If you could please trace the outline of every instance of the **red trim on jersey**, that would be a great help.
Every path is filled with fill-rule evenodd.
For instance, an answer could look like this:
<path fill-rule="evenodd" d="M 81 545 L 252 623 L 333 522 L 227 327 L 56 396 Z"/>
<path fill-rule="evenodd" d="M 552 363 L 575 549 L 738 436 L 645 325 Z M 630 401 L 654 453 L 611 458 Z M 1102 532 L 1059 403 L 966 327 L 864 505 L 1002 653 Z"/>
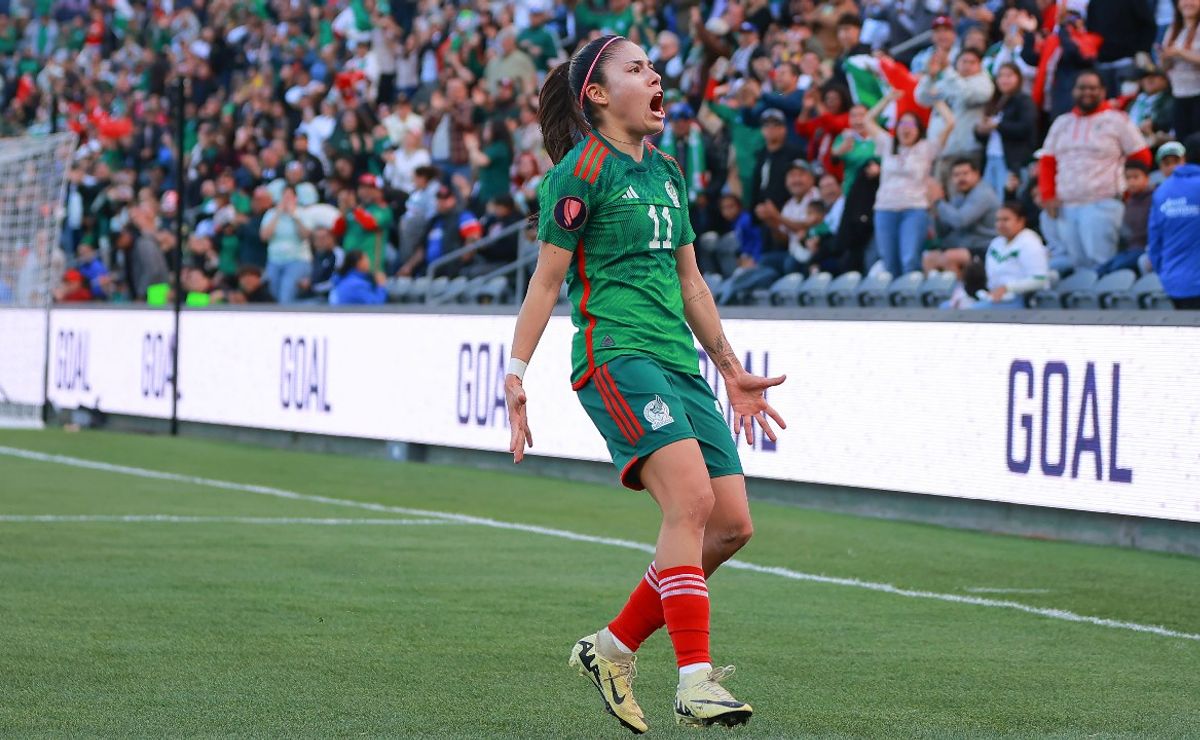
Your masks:
<path fill-rule="evenodd" d="M 607 368 L 607 364 L 597 368 L 593 378 L 597 387 L 606 398 L 606 403 L 611 402 L 610 414 L 618 421 L 632 446 L 644 435 L 644 431 L 621 396 Z"/>
<path fill-rule="evenodd" d="M 628 462 L 622 470 L 620 476 L 620 481 L 625 487 L 635 491 L 641 491 L 646 489 L 639 481 L 635 482 L 631 482 L 627 477 L 634 467 L 639 461 L 639 457 L 635 456 Z"/>
<path fill-rule="evenodd" d="M 612 390 L 604 380 L 604 368 L 598 367 L 592 378 L 595 382 L 596 390 L 600 391 L 600 398 L 604 403 L 604 408 L 608 410 L 608 414 L 616 424 L 626 441 L 632 446 L 637 444 L 637 439 L 634 435 L 634 431 L 617 403 L 617 399 L 613 397 Z"/>
<path fill-rule="evenodd" d="M 588 183 L 595 183 L 602 169 L 603 163 L 609 152 L 608 148 L 604 148 L 596 162 L 593 170 L 590 176 L 587 180 Z"/>
<path fill-rule="evenodd" d="M 591 171 L 596 159 L 601 152 L 606 152 L 607 148 L 597 140 L 597 144 L 593 147 L 587 162 L 584 167 L 581 177 L 584 181 L 591 182 Z"/>
<path fill-rule="evenodd" d="M 581 154 L 573 174 L 578 177 L 581 173 L 581 170 L 589 152 L 598 141 L 594 136 L 591 136 Z"/>
<path fill-rule="evenodd" d="M 591 284 L 586 274 L 586 263 L 583 239 L 579 238 L 576 250 L 576 265 L 578 274 L 584 286 L 580 304 L 580 312 L 587 322 L 587 326 L 584 333 L 587 358 L 587 368 L 583 376 L 579 380 L 572 384 L 572 389 L 577 391 L 585 386 L 595 371 L 595 364 L 593 346 L 593 334 L 596 323 L 596 318 L 587 312 L 587 303 L 591 293 Z"/>
<path fill-rule="evenodd" d="M 619 390 L 606 364 L 598 369 L 598 374 L 602 377 L 603 381 L 609 385 L 617 401 L 632 422 L 637 438 L 644 436 L 645 432 L 640 422 Z"/>

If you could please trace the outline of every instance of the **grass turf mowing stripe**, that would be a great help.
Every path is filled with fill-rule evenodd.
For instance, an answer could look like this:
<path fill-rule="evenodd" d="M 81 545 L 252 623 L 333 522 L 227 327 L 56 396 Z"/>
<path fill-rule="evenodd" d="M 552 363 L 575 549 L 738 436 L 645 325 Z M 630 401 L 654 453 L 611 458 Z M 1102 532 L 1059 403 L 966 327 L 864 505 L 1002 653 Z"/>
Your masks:
<path fill-rule="evenodd" d="M 627 540 L 589 535 L 565 530 L 447 512 L 416 509 L 305 494 L 272 487 L 239 483 L 107 463 L 4 446 L 0 446 L 0 454 L 23 459 L 147 478 L 187 483 L 225 490 L 259 494 L 286 499 L 312 502 L 427 518 L 434 518 L 498 529 L 538 534 L 567 540 L 625 548 L 653 554 L 654 545 Z M 900 588 L 891 584 L 812 574 L 779 567 L 760 565 L 738 560 L 729 560 L 723 567 L 780 577 L 792 580 L 850 587 L 906 597 L 993 608 L 1010 609 L 1046 618 L 1200 642 L 1200 634 L 1181 632 L 1157 626 L 1077 614 L 1067 610 L 1031 606 L 1017 602 Z"/>
<path fill-rule="evenodd" d="M 457 522 L 444 518 L 420 519 L 315 518 L 191 516 L 169 515 L 0 515 L 0 523 L 201 523 L 269 525 L 313 525 L 328 526 L 351 525 L 451 525 Z"/>

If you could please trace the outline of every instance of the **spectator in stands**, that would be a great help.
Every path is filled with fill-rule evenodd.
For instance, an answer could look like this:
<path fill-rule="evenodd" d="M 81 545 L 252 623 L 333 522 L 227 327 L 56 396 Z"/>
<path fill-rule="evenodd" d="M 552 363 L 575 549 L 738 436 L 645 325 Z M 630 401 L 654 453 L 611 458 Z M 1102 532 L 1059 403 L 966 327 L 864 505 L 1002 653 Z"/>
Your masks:
<path fill-rule="evenodd" d="M 110 277 L 107 268 L 94 247 L 90 243 L 82 242 L 77 249 L 75 267 L 81 274 L 87 282 L 88 288 L 93 298 L 102 300 L 106 298 L 109 289 Z"/>
<path fill-rule="evenodd" d="M 341 214 L 333 227 L 334 234 L 341 239 L 342 249 L 363 251 L 371 258 L 374 271 L 382 270 L 391 228 L 395 218 L 391 209 L 382 199 L 382 179 L 375 175 L 366 174 L 359 176 L 357 191 L 347 189 L 342 191 L 338 197 Z"/>
<path fill-rule="evenodd" d="M 238 287 L 227 295 L 227 301 L 232 304 L 243 304 L 274 303 L 275 299 L 264 282 L 262 268 L 256 265 L 245 265 L 239 268 L 236 278 Z"/>
<path fill-rule="evenodd" d="M 1151 173 L 1151 184 L 1157 186 L 1171 176 L 1176 168 L 1183 162 L 1186 151 L 1184 145 L 1177 141 L 1169 141 L 1160 146 L 1155 154 L 1155 163 L 1158 168 Z"/>
<path fill-rule="evenodd" d="M 1145 0 L 1088 0 L 1086 25 L 1088 30 L 1100 37 L 1101 41 L 1096 58 L 1096 65 L 1106 89 L 1116 91 L 1135 68 L 1135 56 L 1140 53 L 1149 54 L 1155 41 L 1157 29 L 1154 16 L 1154 6 Z"/>
<path fill-rule="evenodd" d="M 867 124 L 873 133 L 881 163 L 881 174 L 874 205 L 874 234 L 880 257 L 888 271 L 897 276 L 921 269 L 921 253 L 928 234 L 929 209 L 932 205 L 928 184 L 933 165 L 946 139 L 958 125 L 942 101 L 944 126 L 939 139 L 932 142 L 927 139 L 919 116 L 912 112 L 905 113 L 898 120 L 894 136 L 881 129 L 872 117 L 868 117 Z"/>
<path fill-rule="evenodd" d="M 840 49 L 839 55 L 835 58 L 833 66 L 833 79 L 844 87 L 849 85 L 845 68 L 846 60 L 855 55 L 863 55 L 873 53 L 871 47 L 861 41 L 863 21 L 858 12 L 848 12 L 840 15 L 837 21 L 836 33 Z"/>
<path fill-rule="evenodd" d="M 820 194 L 816 187 L 816 181 L 810 165 L 805 160 L 795 160 L 787 172 L 787 186 L 790 197 L 778 214 L 769 220 L 769 225 L 786 235 L 788 246 L 788 252 L 799 271 L 806 271 L 812 256 L 805 242 L 809 229 L 816 225 L 825 215 L 823 210 L 818 218 L 814 219 L 809 208 L 812 203 L 820 200 Z"/>
<path fill-rule="evenodd" d="M 992 98 L 994 87 L 992 80 L 982 68 L 981 53 L 978 49 L 963 49 L 958 56 L 953 69 L 949 69 L 949 58 L 938 53 L 931 58 L 925 75 L 918 84 L 915 91 L 916 102 L 927 107 L 934 107 L 937 102 L 945 102 L 953 117 L 954 129 L 947 138 L 935 168 L 935 176 L 940 182 L 944 180 L 951 164 L 959 159 L 968 158 L 980 163 L 982 147 L 975 134 L 975 128 L 982 120 L 985 107 Z M 943 129 L 950 124 L 936 108 L 930 119 L 928 133 L 931 140 L 939 140 Z"/>
<path fill-rule="evenodd" d="M 818 252 L 812 258 L 820 265 L 820 269 L 836 275 L 851 271 L 865 272 L 865 254 L 872 241 L 874 229 L 873 216 L 881 171 L 879 159 L 873 157 L 862 168 L 852 187 L 844 196 L 844 205 L 837 229 L 830 239 L 821 239 Z"/>
<path fill-rule="evenodd" d="M 801 153 L 788 144 L 787 139 L 786 118 L 782 112 L 776 109 L 769 109 L 761 115 L 764 146 L 755 163 L 754 176 L 751 182 L 751 194 L 750 201 L 753 205 L 755 217 L 761 221 L 763 217 L 760 208 L 765 212 L 766 208 L 764 204 L 768 201 L 778 209 L 785 204 L 789 196 L 786 185 L 787 172 L 792 162 L 801 157 Z"/>
<path fill-rule="evenodd" d="M 1094 72 L 1084 72 L 1077 75 L 1074 93 L 1077 108 L 1053 122 L 1044 144 L 1039 177 L 1043 207 L 1043 221 L 1052 220 L 1050 227 L 1062 242 L 1075 266 L 1095 267 L 1112 258 L 1116 250 L 1123 210 L 1120 199 L 1124 160 L 1128 158 L 1150 164 L 1150 155 L 1141 134 L 1125 114 L 1107 107 L 1100 76 Z"/>
<path fill-rule="evenodd" d="M 934 181 L 929 184 L 929 198 L 934 204 L 934 223 L 941 249 L 927 251 L 924 256 L 924 268 L 927 272 L 932 270 L 953 271 L 961 278 L 965 266 L 973 260 L 982 260 L 990 243 L 996 237 L 995 216 L 1001 201 L 989 185 L 983 181 L 977 165 L 972 159 L 962 158 L 951 166 L 951 178 L 954 194 L 948 198 L 939 182 Z"/>
<path fill-rule="evenodd" d="M 1124 197 L 1124 211 L 1120 234 L 1120 250 L 1114 257 L 1099 267 L 1097 271 L 1100 276 L 1121 269 L 1139 270 L 1139 261 L 1144 254 L 1148 236 L 1149 212 L 1154 189 L 1150 182 L 1149 169 L 1143 162 L 1130 160 L 1125 163 L 1124 173 L 1126 186 Z"/>
<path fill-rule="evenodd" d="M 834 174 L 827 172 L 818 179 L 818 187 L 821 198 L 828 210 L 822 222 L 827 225 L 831 233 L 837 233 L 843 217 L 845 205 L 845 198 L 840 180 Z"/>
<path fill-rule="evenodd" d="M 261 235 L 263 216 L 273 205 L 273 198 L 269 190 L 263 186 L 254 189 L 250 202 L 248 214 L 238 214 L 234 220 L 239 241 L 238 256 L 238 265 L 257 265 L 264 268 L 267 261 L 267 244 Z"/>
<path fill-rule="evenodd" d="M 437 192 L 436 212 L 430 220 L 423 242 L 399 271 L 399 275 L 422 275 L 436 261 L 479 239 L 482 234 L 482 227 L 476 216 L 461 204 L 459 195 L 452 186 L 441 185 Z M 445 264 L 437 275 L 429 274 L 430 278 L 445 275 L 453 277 L 458 274 L 463 261 L 461 257 L 458 261 Z"/>
<path fill-rule="evenodd" d="M 1157 188 L 1153 196 L 1148 231 L 1147 255 L 1154 271 L 1159 275 L 1165 291 L 1177 309 L 1200 309 L 1200 131 L 1188 137 L 1186 141 L 1186 163 L 1176 168 L 1170 178 Z"/>
<path fill-rule="evenodd" d="M 995 229 L 997 234 L 986 250 L 985 264 L 988 294 L 987 299 L 974 304 L 972 308 L 997 308 L 1024 309 L 1024 297 L 1048 286 L 1049 271 L 1047 250 L 1040 236 L 1027 227 L 1027 218 L 1023 206 L 1015 201 L 1007 201 L 995 213 Z"/>
<path fill-rule="evenodd" d="M 1036 147 L 1037 136 L 1036 111 L 1032 98 L 1023 91 L 1022 73 L 1015 63 L 1006 63 L 997 70 L 995 82 L 995 92 L 975 130 L 976 136 L 984 145 L 986 163 L 983 176 L 998 196 L 1004 196 L 1011 173 L 1022 177 Z"/>
<path fill-rule="evenodd" d="M 359 250 L 351 250 L 346 253 L 342 268 L 335 274 L 329 299 L 330 305 L 372 305 L 386 302 L 386 276 L 382 273 L 371 274 L 371 259 L 369 255 Z"/>
<path fill-rule="evenodd" d="M 871 160 L 876 157 L 876 143 L 869 130 L 867 121 L 878 114 L 878 110 L 870 111 L 863 105 L 856 104 L 849 109 L 849 127 L 836 137 L 832 146 L 832 157 L 843 166 L 844 175 L 843 187 L 845 194 L 849 192 L 859 171 Z"/>
<path fill-rule="evenodd" d="M 698 263 L 705 274 L 718 274 L 728 277 L 759 267 L 763 256 L 763 232 L 754 222 L 752 216 L 741 207 L 740 200 L 735 196 L 728 194 L 721 197 L 718 205 L 720 220 L 714 223 L 718 230 L 706 232 L 697 241 Z M 748 285 L 754 282 L 743 279 L 743 283 Z"/>
<path fill-rule="evenodd" d="M 1150 66 L 1136 70 L 1134 74 L 1139 86 L 1139 92 L 1129 100 L 1124 107 L 1133 122 L 1144 135 L 1147 145 L 1153 147 L 1163 143 L 1168 140 L 1174 117 L 1174 100 L 1165 74 L 1160 67 Z"/>
<path fill-rule="evenodd" d="M 430 100 L 430 113 L 425 117 L 426 131 L 431 137 L 430 151 L 435 165 L 449 176 L 458 173 L 466 173 L 470 170 L 469 153 L 465 141 L 466 134 L 474 132 L 476 126 L 475 109 L 470 99 L 466 83 L 461 78 L 452 78 L 447 82 L 445 95 L 439 90 L 434 90 Z"/>
<path fill-rule="evenodd" d="M 267 243 L 266 281 L 281 304 L 295 303 L 300 291 L 300 282 L 311 270 L 311 256 L 308 243 L 311 230 L 308 222 L 298 211 L 296 191 L 289 185 L 282 192 L 279 203 L 265 213 L 262 221 L 261 236 Z"/>
<path fill-rule="evenodd" d="M 929 68 L 934 59 L 938 60 L 936 64 L 939 69 L 943 69 L 958 56 L 960 49 L 953 21 L 948 15 L 941 15 L 934 18 L 931 25 L 932 45 L 921 51 L 913 58 L 910 68 L 913 73 L 926 75 L 931 74 Z"/>
<path fill-rule="evenodd" d="M 486 204 L 496 197 L 510 191 L 510 172 L 514 158 L 514 149 L 511 134 L 506 124 L 500 120 L 494 120 L 485 125 L 483 141 L 472 134 L 465 138 L 471 164 L 477 168 L 478 191 L 476 195 L 477 202 Z"/>
<path fill-rule="evenodd" d="M 130 289 L 130 297 L 135 300 L 145 300 L 149 286 L 168 282 L 169 274 L 167 262 L 163 252 L 155 214 L 145 203 L 131 207 L 129 216 L 130 226 L 117 240 L 117 247 L 126 254 L 126 283 Z"/>
<path fill-rule="evenodd" d="M 414 174 L 418 168 L 431 165 L 432 159 L 428 150 L 424 146 L 421 131 L 405 128 L 402 132 L 402 138 L 396 140 L 403 142 L 403 147 L 386 150 L 382 156 L 385 166 L 382 174 L 386 182 L 392 188 L 410 195 L 415 189 Z"/>
<path fill-rule="evenodd" d="M 301 279 L 299 288 L 304 299 L 323 298 L 328 296 L 332 288 L 332 281 L 334 276 L 344 263 L 344 252 L 337 244 L 331 230 L 327 228 L 320 227 L 313 229 L 311 234 L 312 250 L 312 263 L 309 275 Z"/>
<path fill-rule="evenodd" d="M 76 269 L 69 269 L 63 274 L 60 284 L 53 290 L 53 297 L 56 302 L 70 303 L 75 302 L 89 302 L 94 298 L 82 273 Z"/>
<path fill-rule="evenodd" d="M 519 236 L 515 231 L 503 237 L 499 236 L 504 230 L 522 222 L 525 218 L 518 211 L 513 197 L 506 192 L 496 196 L 488 203 L 486 212 L 480 223 L 483 240 L 493 239 L 489 245 L 467 255 L 463 273 L 469 277 L 477 277 L 494 271 L 512 263 L 517 259 L 519 247 Z"/>
<path fill-rule="evenodd" d="M 1001 67 L 1007 64 L 1015 64 L 1022 77 L 1022 91 L 1027 95 L 1031 93 L 1037 70 L 1036 64 L 1029 64 L 1023 56 L 1026 42 L 1035 43 L 1034 33 L 1038 27 L 1038 19 L 1030 12 L 1014 5 L 1006 8 L 998 18 L 1000 22 L 999 32 L 1003 37 L 987 49 L 984 55 L 984 68 L 995 80 Z"/>
<path fill-rule="evenodd" d="M 1034 80 L 1032 95 L 1040 110 L 1047 112 L 1051 121 L 1057 119 L 1071 110 L 1074 100 L 1074 91 L 1078 75 L 1085 71 L 1092 71 L 1102 41 L 1099 36 L 1086 30 L 1080 7 L 1064 7 L 1061 21 L 1038 48 L 1030 39 L 1024 46 L 1023 52 L 1028 63 L 1036 63 L 1038 70 Z"/>
<path fill-rule="evenodd" d="M 806 108 L 796 123 L 796 131 L 808 141 L 808 159 L 819 164 L 822 170 L 831 172 L 840 178 L 842 174 L 842 167 L 833 161 L 831 149 L 834 139 L 849 126 L 849 109 L 852 104 L 850 93 L 844 86 L 831 82 L 824 85 L 820 88 L 811 88 L 806 94 Z"/>
<path fill-rule="evenodd" d="M 734 95 L 727 95 L 728 85 L 721 85 L 713 90 L 717 99 L 709 103 L 709 110 L 725 124 L 731 145 L 730 158 L 736 162 L 736 167 L 731 167 L 729 187 L 742 196 L 743 208 L 753 207 L 753 182 L 758 172 L 758 157 L 764 146 L 764 140 L 758 120 L 752 125 L 745 120 L 745 113 L 754 107 L 758 95 L 750 85 L 742 84 Z M 785 141 L 794 134 L 794 128 L 786 124 L 785 113 Z M 792 144 L 792 150 L 799 152 L 801 148 L 800 143 Z"/>
<path fill-rule="evenodd" d="M 1200 0 L 1176 0 L 1174 18 L 1162 43 L 1161 59 L 1169 77 L 1175 101 L 1174 116 L 1174 135 L 1181 141 L 1200 129 L 1200 40 L 1197 32 L 1200 27 Z"/>

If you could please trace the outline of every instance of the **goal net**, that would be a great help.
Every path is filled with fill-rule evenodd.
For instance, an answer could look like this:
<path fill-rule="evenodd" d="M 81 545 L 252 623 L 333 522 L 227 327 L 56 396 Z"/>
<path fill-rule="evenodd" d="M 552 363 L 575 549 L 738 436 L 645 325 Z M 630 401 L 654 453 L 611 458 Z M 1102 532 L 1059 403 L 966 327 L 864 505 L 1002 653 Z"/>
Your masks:
<path fill-rule="evenodd" d="M 77 141 L 74 132 L 54 135 L 0 139 L 0 427 L 40 426 L 45 396 L 44 384 L 49 310 L 55 288 L 65 267 L 65 256 L 60 247 L 66 172 Z"/>

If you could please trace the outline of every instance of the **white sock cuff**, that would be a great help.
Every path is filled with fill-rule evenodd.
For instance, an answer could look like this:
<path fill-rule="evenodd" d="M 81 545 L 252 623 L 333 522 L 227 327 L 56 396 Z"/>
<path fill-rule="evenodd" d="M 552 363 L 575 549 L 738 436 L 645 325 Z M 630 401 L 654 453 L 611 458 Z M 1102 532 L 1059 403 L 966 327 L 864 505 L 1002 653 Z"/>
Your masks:
<path fill-rule="evenodd" d="M 711 672 L 713 667 L 711 663 L 704 662 L 686 665 L 679 668 L 679 674 L 681 679 L 697 672 Z"/>

